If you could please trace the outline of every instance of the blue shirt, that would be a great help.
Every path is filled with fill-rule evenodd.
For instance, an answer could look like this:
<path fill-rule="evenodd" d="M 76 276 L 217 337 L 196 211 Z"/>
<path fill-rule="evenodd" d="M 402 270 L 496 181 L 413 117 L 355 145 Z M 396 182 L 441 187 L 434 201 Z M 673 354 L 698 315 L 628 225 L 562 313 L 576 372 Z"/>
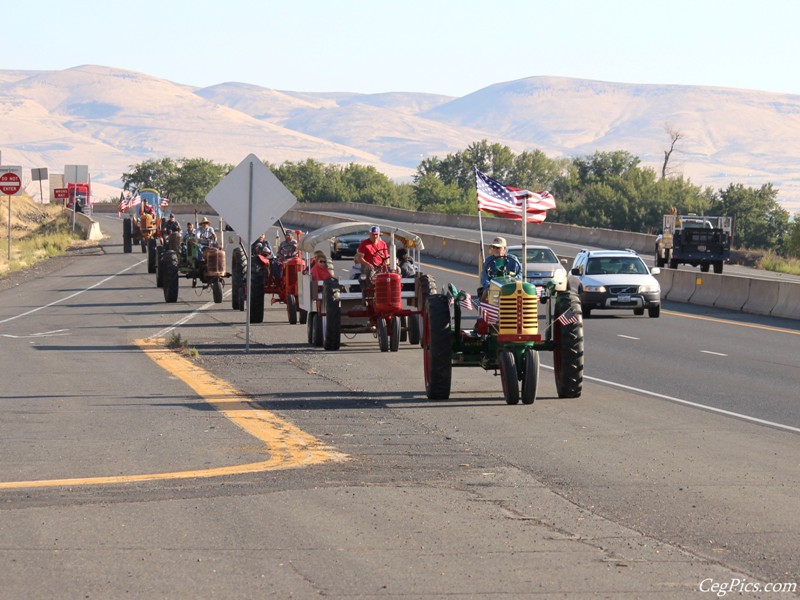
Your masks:
<path fill-rule="evenodd" d="M 507 254 L 501 257 L 494 255 L 490 255 L 485 259 L 481 275 L 481 287 L 485 288 L 488 287 L 490 281 L 496 274 L 499 266 L 494 264 L 499 260 L 504 260 L 506 264 L 505 269 L 508 275 L 519 278 L 522 271 L 522 266 L 518 258 L 512 254 Z"/>

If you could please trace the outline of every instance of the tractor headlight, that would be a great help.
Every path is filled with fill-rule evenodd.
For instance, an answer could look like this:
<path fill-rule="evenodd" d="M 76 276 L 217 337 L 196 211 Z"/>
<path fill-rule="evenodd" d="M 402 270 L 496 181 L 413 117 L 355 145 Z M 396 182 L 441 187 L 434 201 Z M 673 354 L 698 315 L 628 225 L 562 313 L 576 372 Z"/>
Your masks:
<path fill-rule="evenodd" d="M 605 286 L 599 285 L 601 286 L 584 286 L 584 291 L 587 292 L 604 293 L 607 291 Z"/>

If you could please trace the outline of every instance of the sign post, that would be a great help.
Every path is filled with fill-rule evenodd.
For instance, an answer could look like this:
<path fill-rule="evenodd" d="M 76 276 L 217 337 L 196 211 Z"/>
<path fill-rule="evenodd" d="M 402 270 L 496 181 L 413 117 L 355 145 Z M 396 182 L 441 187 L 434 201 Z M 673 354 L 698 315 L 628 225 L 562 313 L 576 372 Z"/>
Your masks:
<path fill-rule="evenodd" d="M 32 177 L 32 181 L 39 181 L 40 193 L 40 202 L 44 205 L 44 201 L 42 185 L 42 180 L 48 179 L 48 168 L 32 168 L 31 171 Z"/>
<path fill-rule="evenodd" d="M 11 222 L 12 215 L 11 206 L 11 196 L 20 194 L 21 187 L 21 174 L 22 170 L 21 166 L 0 166 L 0 194 L 6 194 L 8 197 L 8 259 L 10 263 L 11 257 L 11 245 L 12 241 L 11 234 L 12 229 Z"/>
<path fill-rule="evenodd" d="M 252 270 L 252 243 L 257 234 L 265 231 L 283 216 L 296 202 L 296 198 L 264 164 L 256 155 L 250 154 L 206 195 L 205 199 L 236 232 L 247 240 L 248 265 Z M 250 330 L 251 285 L 247 285 L 246 352 L 249 352 Z"/>

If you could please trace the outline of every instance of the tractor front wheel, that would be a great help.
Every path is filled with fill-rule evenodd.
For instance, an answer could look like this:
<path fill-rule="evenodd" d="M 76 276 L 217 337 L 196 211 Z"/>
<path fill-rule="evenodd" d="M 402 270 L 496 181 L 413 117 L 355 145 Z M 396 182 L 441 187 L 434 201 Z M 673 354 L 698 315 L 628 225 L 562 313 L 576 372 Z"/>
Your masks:
<path fill-rule="evenodd" d="M 424 336 L 422 340 L 426 394 L 428 399 L 448 399 L 451 391 L 452 369 L 451 355 L 452 347 L 452 339 L 450 327 L 450 320 L 449 303 L 447 297 L 441 294 L 434 294 L 427 297 L 423 312 L 423 326 Z"/>
<path fill-rule="evenodd" d="M 125 218 L 123 221 L 123 253 L 132 253 L 132 220 L 129 218 Z"/>
<path fill-rule="evenodd" d="M 385 352 L 389 351 L 389 336 L 385 318 L 381 316 L 379 316 L 376 323 L 377 331 L 377 335 L 379 346 L 380 352 Z"/>
<path fill-rule="evenodd" d="M 296 298 L 294 294 L 288 294 L 286 299 L 287 311 L 287 315 L 289 324 L 297 324 L 298 318 L 297 306 L 297 302 Z"/>
<path fill-rule="evenodd" d="M 420 343 L 420 336 L 419 315 L 413 314 L 407 317 L 408 324 L 407 325 L 407 337 L 409 344 L 416 345 Z"/>
<path fill-rule="evenodd" d="M 536 398 L 539 378 L 539 368 L 540 364 L 538 352 L 532 348 L 528 348 L 524 354 L 524 370 L 522 382 L 522 403 L 528 405 L 533 404 Z"/>
<path fill-rule="evenodd" d="M 519 383 L 515 361 L 513 352 L 506 350 L 501 350 L 499 357 L 499 361 L 503 392 L 506 403 L 510 405 L 518 404 L 519 400 Z"/>
<path fill-rule="evenodd" d="M 399 348 L 399 344 L 401 335 L 401 328 L 400 319 L 396 316 L 392 316 L 390 322 L 389 350 L 392 352 L 397 352 Z"/>
<path fill-rule="evenodd" d="M 213 299 L 214 303 L 218 304 L 222 303 L 223 297 L 223 288 L 222 281 L 216 278 L 211 284 Z"/>

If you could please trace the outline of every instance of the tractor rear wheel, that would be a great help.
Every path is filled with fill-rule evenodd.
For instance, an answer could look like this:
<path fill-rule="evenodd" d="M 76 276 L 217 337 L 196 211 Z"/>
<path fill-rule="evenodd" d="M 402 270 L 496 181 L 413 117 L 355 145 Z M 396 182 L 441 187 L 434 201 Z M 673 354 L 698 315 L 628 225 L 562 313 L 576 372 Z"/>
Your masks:
<path fill-rule="evenodd" d="M 246 289 L 245 284 L 247 258 L 241 246 L 234 249 L 232 256 L 232 264 L 231 283 L 232 291 L 231 298 L 232 308 L 235 310 L 243 310 L 245 302 L 242 298 L 247 295 L 240 293 Z"/>
<path fill-rule="evenodd" d="M 298 318 L 297 306 L 297 302 L 296 298 L 294 294 L 288 294 L 286 302 L 287 310 L 287 315 L 289 324 L 297 324 Z"/>
<path fill-rule="evenodd" d="M 519 403 L 519 383 L 515 361 L 513 352 L 506 350 L 502 350 L 499 355 L 499 363 L 504 397 L 507 404 L 514 405 Z"/>
<path fill-rule="evenodd" d="M 416 345 L 420 343 L 420 337 L 419 316 L 415 314 L 407 316 L 407 337 L 409 344 Z"/>
<path fill-rule="evenodd" d="M 433 294 L 428 297 L 423 312 L 423 325 L 424 333 L 422 342 L 426 393 L 427 399 L 448 399 L 450 395 L 452 375 L 452 364 L 451 360 L 452 342 L 450 323 L 449 303 L 447 297 L 441 294 Z"/>
<path fill-rule="evenodd" d="M 540 360 L 539 359 L 539 354 L 534 348 L 528 348 L 524 354 L 524 370 L 522 382 L 522 393 L 521 397 L 522 403 L 528 405 L 533 404 L 536 398 L 538 385 Z"/>
<path fill-rule="evenodd" d="M 309 313 L 306 324 L 307 326 L 307 341 L 309 345 L 313 345 L 314 339 L 313 331 L 314 329 L 314 324 L 316 313 Z"/>
<path fill-rule="evenodd" d="M 557 393 L 560 398 L 576 398 L 581 396 L 584 365 L 584 332 L 580 300 L 574 291 L 559 292 L 556 298 L 556 305 L 553 324 L 553 337 L 555 345 L 553 356 L 555 378 Z M 566 323 L 558 320 L 562 315 L 566 315 L 563 319 Z"/>
<path fill-rule="evenodd" d="M 250 283 L 251 287 L 250 294 L 249 318 L 251 323 L 262 323 L 264 319 L 264 295 L 265 272 L 262 266 L 254 264 L 251 273 Z"/>
<path fill-rule="evenodd" d="M 165 248 L 162 246 L 158 246 L 156 254 L 156 284 L 158 288 L 163 288 L 163 274 L 164 272 L 163 259 Z"/>
<path fill-rule="evenodd" d="M 338 279 L 333 278 L 325 281 L 323 291 L 323 297 L 326 304 L 326 312 L 323 331 L 324 338 L 323 343 L 324 350 L 339 350 L 341 341 L 341 309 L 339 297 L 339 286 Z"/>
<path fill-rule="evenodd" d="M 129 218 L 125 218 L 123 221 L 123 253 L 132 253 L 132 220 Z"/>
<path fill-rule="evenodd" d="M 164 253 L 163 260 L 163 289 L 165 302 L 170 303 L 177 303 L 179 286 L 179 268 L 178 257 L 175 251 L 168 250 Z"/>
<path fill-rule="evenodd" d="M 223 297 L 223 286 L 221 280 L 217 279 L 212 282 L 211 285 L 213 300 L 216 304 L 222 303 Z"/>

